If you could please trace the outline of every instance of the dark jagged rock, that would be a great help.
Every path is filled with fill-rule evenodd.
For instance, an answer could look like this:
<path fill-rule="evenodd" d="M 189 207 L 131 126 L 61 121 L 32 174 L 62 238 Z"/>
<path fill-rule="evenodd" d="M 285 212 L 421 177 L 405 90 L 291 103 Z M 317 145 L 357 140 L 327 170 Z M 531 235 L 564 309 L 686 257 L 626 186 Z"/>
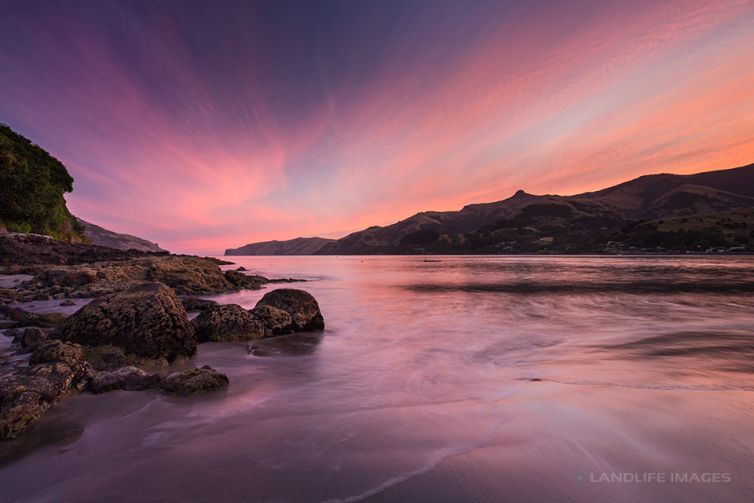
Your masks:
<path fill-rule="evenodd" d="M 108 295 L 96 299 L 67 319 L 61 327 L 61 338 L 89 346 L 112 345 L 122 348 L 125 352 L 148 358 L 166 358 L 169 362 L 180 356 L 193 356 L 196 351 L 196 337 L 192 326 L 180 301 L 171 289 L 160 283 L 151 283 L 137 286 L 127 291 Z"/>
<path fill-rule="evenodd" d="M 173 373 L 168 375 L 160 382 L 159 387 L 164 391 L 171 394 L 180 395 L 185 395 L 195 393 L 213 391 L 228 386 L 229 382 L 228 377 L 207 366 L 200 368 L 196 368 Z"/>
<path fill-rule="evenodd" d="M 324 329 L 324 320 L 318 304 L 312 295 L 305 291 L 296 289 L 281 288 L 267 292 L 257 304 L 253 311 L 262 313 L 261 308 L 268 306 L 279 309 L 288 313 L 292 319 L 292 329 L 295 331 L 318 330 Z"/>
<path fill-rule="evenodd" d="M 188 312 L 193 311 L 202 311 L 211 308 L 211 307 L 219 305 L 216 301 L 208 299 L 204 299 L 192 297 L 185 297 L 181 299 L 184 309 Z"/>
<path fill-rule="evenodd" d="M 223 273 L 229 282 L 239 289 L 260 289 L 262 285 L 269 283 L 268 279 L 261 276 L 253 275 L 247 275 L 240 272 L 230 270 Z"/>
<path fill-rule="evenodd" d="M 88 381 L 88 390 L 93 393 L 102 393 L 116 390 L 137 391 L 143 390 L 154 387 L 160 382 L 160 376 L 155 373 L 149 373 L 137 367 L 131 366 L 126 366 L 113 371 L 106 371 L 94 372 Z"/>
<path fill-rule="evenodd" d="M 205 310 L 192 321 L 199 341 L 204 342 L 210 341 L 215 342 L 224 341 L 233 342 L 259 339 L 265 336 L 265 328 L 262 321 L 238 305 L 231 304 L 212 306 Z"/>

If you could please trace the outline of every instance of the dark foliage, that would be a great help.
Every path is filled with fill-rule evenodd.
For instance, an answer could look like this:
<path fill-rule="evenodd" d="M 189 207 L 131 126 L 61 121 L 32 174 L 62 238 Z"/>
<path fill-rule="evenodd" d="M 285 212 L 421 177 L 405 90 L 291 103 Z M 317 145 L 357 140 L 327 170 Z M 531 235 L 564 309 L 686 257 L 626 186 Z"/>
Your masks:
<path fill-rule="evenodd" d="M 73 187 L 73 180 L 62 163 L 53 157 L 47 152 L 24 137 L 16 133 L 7 126 L 0 124 L 0 202 L 0 223 L 4 224 L 9 231 L 44 234 L 60 239 L 81 240 L 81 229 L 66 207 L 64 193 L 71 192 Z"/>

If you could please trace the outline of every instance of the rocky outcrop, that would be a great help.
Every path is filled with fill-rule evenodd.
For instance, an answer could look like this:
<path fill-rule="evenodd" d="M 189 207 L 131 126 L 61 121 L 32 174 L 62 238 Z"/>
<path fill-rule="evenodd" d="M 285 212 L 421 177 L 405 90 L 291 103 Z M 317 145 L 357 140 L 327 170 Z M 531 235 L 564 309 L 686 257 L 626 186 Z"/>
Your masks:
<path fill-rule="evenodd" d="M 171 394 L 180 395 L 184 395 L 201 392 L 206 392 L 216 390 L 228 386 L 229 382 L 228 377 L 207 366 L 200 368 L 196 368 L 173 373 L 168 375 L 160 382 L 159 387 L 164 391 Z"/>
<path fill-rule="evenodd" d="M 286 328 L 290 331 L 297 331 L 320 330 L 324 329 L 324 320 L 316 299 L 306 291 L 295 289 L 280 288 L 266 293 L 251 312 L 258 316 L 271 326 L 279 326 L 283 319 L 278 312 L 268 308 L 274 308 L 288 314 L 291 318 L 291 325 Z"/>
<path fill-rule="evenodd" d="M 192 321 L 199 341 L 204 342 L 210 341 L 215 342 L 225 341 L 232 342 L 260 339 L 265 336 L 265 327 L 262 321 L 238 305 L 231 304 L 212 306 L 202 312 Z"/>
<path fill-rule="evenodd" d="M 58 313 L 35 313 L 26 311 L 20 308 L 7 305 L 0 305 L 0 312 L 7 319 L 15 323 L 16 328 L 36 326 L 34 327 L 54 328 L 58 327 L 65 319 L 65 315 Z"/>
<path fill-rule="evenodd" d="M 75 392 L 83 390 L 89 378 L 90 372 L 88 365 L 84 359 L 83 349 L 78 345 L 55 340 L 41 343 L 31 355 L 29 367 L 20 370 L 0 380 L 0 439 L 10 439 L 14 438 L 30 427 L 38 418 L 58 400 L 71 392 Z"/>
<path fill-rule="evenodd" d="M 151 283 L 137 286 L 124 292 L 112 294 L 96 299 L 67 319 L 61 327 L 60 332 L 63 339 L 90 346 L 109 345 L 119 347 L 128 353 L 147 358 L 164 358 L 171 361 L 180 356 L 191 356 L 195 354 L 197 342 L 193 326 L 189 321 L 181 303 L 173 291 L 162 283 Z"/>
<path fill-rule="evenodd" d="M 27 288 L 46 293 L 62 292 L 75 297 L 93 297 L 117 291 L 122 291 L 144 282 L 160 282 L 174 289 L 179 295 L 190 295 L 228 292 L 239 288 L 227 279 L 214 260 L 197 257 L 183 256 L 153 256 L 131 259 L 133 260 L 72 265 L 35 267 L 24 270 L 37 276 Z"/>
<path fill-rule="evenodd" d="M 80 365 L 85 361 L 84 348 L 80 345 L 58 340 L 49 340 L 39 345 L 33 352 L 29 360 L 30 365 L 45 363 L 61 362 L 69 365 L 73 367 Z"/>
<path fill-rule="evenodd" d="M 104 261 L 110 261 L 125 260 L 148 255 L 147 253 L 134 250 L 125 251 L 99 246 L 61 241 L 56 240 L 48 236 L 33 234 L 10 233 L 4 234 L 0 233 L 0 265 L 9 266 L 41 264 L 77 264 Z"/>
<path fill-rule="evenodd" d="M 157 386 L 161 379 L 159 375 L 155 373 L 149 373 L 137 367 L 131 366 L 126 366 L 113 371 L 106 371 L 94 372 L 88 381 L 88 390 L 93 393 L 97 394 L 116 390 L 137 391 L 145 390 Z"/>
<path fill-rule="evenodd" d="M 96 297 L 128 289 L 139 284 L 150 282 L 160 282 L 172 288 L 181 296 L 192 296 L 226 292 L 243 289 L 257 289 L 271 281 L 265 277 L 248 275 L 235 271 L 222 272 L 216 259 L 188 256 L 170 255 L 166 256 L 145 256 L 124 260 L 99 262 L 70 265 L 42 265 L 16 266 L 8 268 L 8 272 L 21 273 L 34 275 L 33 279 L 20 285 L 14 290 L 7 291 L 19 300 L 62 299 L 68 297 Z"/>
<path fill-rule="evenodd" d="M 270 282 L 268 279 L 261 276 L 253 275 L 247 275 L 241 272 L 230 270 L 224 272 L 225 278 L 238 289 L 247 289 L 252 290 L 261 288 L 261 286 Z"/>

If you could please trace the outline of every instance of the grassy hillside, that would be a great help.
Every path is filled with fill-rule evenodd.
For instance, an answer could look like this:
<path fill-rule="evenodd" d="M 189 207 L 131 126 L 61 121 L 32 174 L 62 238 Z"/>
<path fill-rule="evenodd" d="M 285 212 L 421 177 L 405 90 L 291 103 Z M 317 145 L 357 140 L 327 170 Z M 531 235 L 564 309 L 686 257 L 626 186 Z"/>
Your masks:
<path fill-rule="evenodd" d="M 9 231 L 44 234 L 58 239 L 70 241 L 83 241 L 83 230 L 66 207 L 64 194 L 73 190 L 73 180 L 63 164 L 47 152 L 24 137 L 16 133 L 7 126 L 0 124 L 0 210 L 0 224 L 4 225 Z"/>
<path fill-rule="evenodd" d="M 623 229 L 621 233 L 613 236 L 613 246 L 619 248 L 633 247 L 638 248 L 658 247 L 671 250 L 701 251 L 720 248 L 725 249 L 740 247 L 749 250 L 754 249 L 754 208 L 742 209 L 705 215 L 668 218 L 645 222 L 638 222 Z"/>
<path fill-rule="evenodd" d="M 754 164 L 738 168 L 687 175 L 660 174 L 643 176 L 599 191 L 570 196 L 534 195 L 519 190 L 513 197 L 497 202 L 467 205 L 459 211 L 431 211 L 419 213 L 389 226 L 368 228 L 351 234 L 316 252 L 325 254 L 524 253 L 554 252 L 567 253 L 589 253 L 606 251 L 608 241 L 618 242 L 637 249 L 654 249 L 658 247 L 677 251 L 705 249 L 711 247 L 752 246 L 745 238 L 751 230 L 751 223 L 745 220 L 732 223 L 726 220 L 702 219 L 700 228 L 656 231 L 647 226 L 636 227 L 647 221 L 676 221 L 679 225 L 704 216 L 754 207 Z M 729 233 L 728 225 L 742 226 L 734 233 Z"/>

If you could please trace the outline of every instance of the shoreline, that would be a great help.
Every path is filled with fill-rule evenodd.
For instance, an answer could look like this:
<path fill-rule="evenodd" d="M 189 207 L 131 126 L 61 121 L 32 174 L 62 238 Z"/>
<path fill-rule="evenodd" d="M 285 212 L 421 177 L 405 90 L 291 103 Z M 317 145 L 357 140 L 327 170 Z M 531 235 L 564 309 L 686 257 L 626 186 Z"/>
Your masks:
<path fill-rule="evenodd" d="M 0 442 L 21 440 L 48 410 L 67 397 L 84 392 L 98 394 L 116 390 L 140 391 L 152 389 L 179 396 L 222 389 L 229 385 L 228 377 L 210 367 L 186 368 L 196 355 L 199 342 L 233 342 L 244 346 L 250 341 L 324 329 L 324 320 L 316 300 L 304 290 L 286 288 L 270 289 L 251 311 L 234 304 L 222 304 L 199 296 L 262 289 L 265 285 L 306 281 L 289 278 L 272 279 L 247 273 L 244 267 L 221 269 L 234 263 L 209 257 L 114 250 L 90 245 L 62 243 L 39 235 L 0 234 L 0 246 L 5 253 L 0 278 L 0 334 L 13 340 L 3 349 L 0 388 Z"/>

